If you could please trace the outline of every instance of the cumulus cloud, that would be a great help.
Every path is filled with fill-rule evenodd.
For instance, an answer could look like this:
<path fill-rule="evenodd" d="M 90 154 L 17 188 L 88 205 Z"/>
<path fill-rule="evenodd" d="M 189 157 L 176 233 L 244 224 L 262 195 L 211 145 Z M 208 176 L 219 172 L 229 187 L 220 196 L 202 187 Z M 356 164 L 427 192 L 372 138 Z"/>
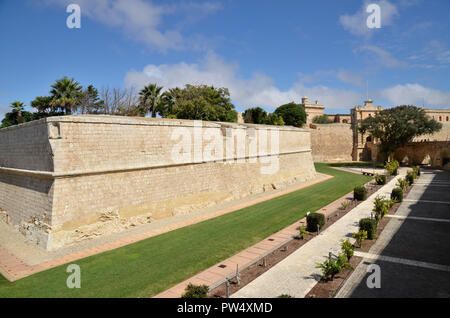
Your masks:
<path fill-rule="evenodd" d="M 158 5 L 142 0 L 78 0 L 76 3 L 80 5 L 82 17 L 86 16 L 95 21 L 99 22 L 108 26 L 120 29 L 125 35 L 132 39 L 146 44 L 150 47 L 163 51 L 170 49 L 180 50 L 192 45 L 187 43 L 184 38 L 179 29 L 183 24 L 164 30 L 162 26 L 163 18 L 166 15 L 183 13 L 181 21 L 188 22 L 193 22 L 201 17 L 214 12 L 220 9 L 222 5 L 212 2 L 205 2 L 199 3 L 195 2 L 183 3 L 176 5 Z M 66 6 L 74 1 L 71 0 L 43 0 L 42 2 L 48 5 L 55 5 Z"/>
<path fill-rule="evenodd" d="M 376 29 L 369 29 L 366 24 L 367 18 L 370 14 L 366 12 L 367 6 L 372 3 L 380 5 L 381 24 L 381 28 L 390 25 L 398 14 L 398 10 L 396 6 L 386 0 L 375 1 L 371 0 L 365 0 L 362 6 L 356 13 L 352 14 L 347 14 L 339 16 L 339 21 L 343 28 L 348 31 L 354 35 L 361 36 L 370 36 L 371 32 Z"/>
<path fill-rule="evenodd" d="M 239 66 L 234 63 L 229 63 L 214 54 L 210 53 L 201 62 L 189 64 L 182 62 L 177 64 L 147 65 L 140 71 L 132 70 L 127 73 L 124 80 L 127 87 L 141 88 L 149 83 L 157 83 L 165 88 L 181 87 L 187 84 L 200 84 L 213 85 L 219 87 L 227 87 L 230 91 L 232 100 L 243 110 L 249 107 L 260 106 L 272 110 L 282 104 L 293 101 L 300 102 L 302 96 L 306 95 L 312 100 L 317 100 L 321 103 L 325 104 L 328 109 L 343 109 L 357 104 L 361 99 L 361 94 L 350 90 L 336 89 L 321 85 L 308 86 L 300 80 L 292 84 L 290 88 L 284 89 L 278 88 L 273 79 L 263 74 L 257 73 L 248 78 L 239 77 Z"/>
<path fill-rule="evenodd" d="M 448 107 L 450 104 L 450 92 L 444 92 L 436 89 L 430 88 L 425 87 L 416 83 L 412 84 L 396 85 L 379 91 L 379 96 L 388 99 L 394 106 L 404 104 L 411 104 L 419 106 L 423 104 L 431 106 L 436 106 L 438 107 L 443 106 Z"/>

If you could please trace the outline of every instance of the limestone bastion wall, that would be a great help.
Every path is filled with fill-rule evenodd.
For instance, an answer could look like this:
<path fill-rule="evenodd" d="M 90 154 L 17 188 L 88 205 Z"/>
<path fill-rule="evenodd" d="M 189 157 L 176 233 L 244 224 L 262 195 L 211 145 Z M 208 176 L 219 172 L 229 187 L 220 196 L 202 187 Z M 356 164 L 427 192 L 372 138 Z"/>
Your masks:
<path fill-rule="evenodd" d="M 312 124 L 310 131 L 311 131 L 311 140 L 312 154 L 314 162 L 348 162 L 352 161 L 353 141 L 353 132 L 350 124 L 342 124 L 334 123 L 332 124 Z"/>
<path fill-rule="evenodd" d="M 309 180 L 316 176 L 311 154 L 310 132 L 299 128 L 197 121 L 84 115 L 75 116 L 51 117 L 0 130 L 0 219 L 14 227 L 29 239 L 44 248 L 51 250 L 97 236 L 120 231 L 133 226 L 176 215 L 185 214 L 223 202 Z"/>

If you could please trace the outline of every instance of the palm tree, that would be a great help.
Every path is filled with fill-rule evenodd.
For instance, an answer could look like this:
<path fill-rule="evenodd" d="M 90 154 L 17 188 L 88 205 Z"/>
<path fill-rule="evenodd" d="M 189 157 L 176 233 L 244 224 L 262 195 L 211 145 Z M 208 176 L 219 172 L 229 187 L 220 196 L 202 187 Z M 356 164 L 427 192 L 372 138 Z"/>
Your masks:
<path fill-rule="evenodd" d="M 146 86 L 139 92 L 140 98 L 140 106 L 144 107 L 145 108 L 147 112 L 151 112 L 151 115 L 154 119 L 156 116 L 156 109 L 160 102 L 161 94 L 162 87 L 157 86 L 157 84 L 150 84 Z"/>
<path fill-rule="evenodd" d="M 12 107 L 12 112 L 16 118 L 17 124 L 23 123 L 22 112 L 24 109 L 24 103 L 23 103 L 19 101 L 15 101 L 10 104 L 11 109 Z"/>
<path fill-rule="evenodd" d="M 82 86 L 72 78 L 70 79 L 67 77 L 63 77 L 54 83 L 50 92 L 52 99 L 50 103 L 53 108 L 61 108 L 68 115 L 72 113 L 72 110 L 76 111 L 79 104 L 79 98 L 81 94 Z"/>

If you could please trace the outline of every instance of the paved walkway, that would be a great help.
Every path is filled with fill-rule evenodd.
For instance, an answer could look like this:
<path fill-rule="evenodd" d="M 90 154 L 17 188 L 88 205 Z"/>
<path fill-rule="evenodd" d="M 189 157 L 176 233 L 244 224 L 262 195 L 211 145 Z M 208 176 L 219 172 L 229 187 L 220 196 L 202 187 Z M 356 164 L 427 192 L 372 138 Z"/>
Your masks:
<path fill-rule="evenodd" d="M 390 194 L 396 183 L 398 178 L 406 174 L 405 169 L 400 169 L 400 175 L 393 179 L 386 185 L 329 227 L 320 234 L 272 268 L 231 296 L 234 298 L 275 298 L 282 294 L 286 294 L 296 297 L 302 298 L 309 292 L 320 279 L 321 275 L 321 270 L 316 267 L 316 263 L 323 262 L 331 251 L 336 256 L 340 251 L 340 240 L 348 238 L 354 241 L 350 235 L 358 230 L 358 223 L 361 218 L 369 217 L 373 207 L 373 201 L 376 196 L 380 194 L 390 197 Z"/>
<path fill-rule="evenodd" d="M 260 194 L 237 201 L 222 205 L 218 205 L 219 209 L 202 211 L 185 216 L 169 218 L 157 221 L 147 225 L 143 225 L 131 231 L 125 231 L 115 235 L 81 243 L 77 245 L 53 252 L 48 252 L 43 250 L 36 246 L 19 242 L 17 238 L 21 235 L 17 233 L 11 233 L 11 229 L 4 225 L 0 229 L 0 273 L 11 282 L 33 274 L 42 271 L 81 259 L 90 256 L 108 251 L 177 229 L 238 210 L 288 193 L 293 192 L 326 180 L 333 177 L 318 173 L 316 179 L 300 184 L 295 184 L 284 190 L 271 191 L 269 195 L 266 193 Z M 267 244 L 272 246 L 280 240 L 276 237 L 276 241 L 271 241 Z M 229 206 L 224 209 L 223 206 Z"/>
<path fill-rule="evenodd" d="M 364 258 L 343 286 L 336 296 L 341 298 L 368 297 L 382 298 L 391 297 L 441 297 L 450 298 L 450 292 L 450 195 L 450 171 L 424 170 L 408 195 L 408 199 L 403 202 L 368 253 L 360 255 Z M 368 288 L 366 280 L 373 272 L 366 273 L 370 264 L 375 264 L 379 266 L 381 288 Z"/>
<path fill-rule="evenodd" d="M 260 261 L 265 256 L 269 254 L 294 238 L 299 232 L 299 227 L 306 224 L 306 217 L 302 219 L 289 226 L 258 243 L 223 261 L 184 281 L 161 293 L 155 296 L 155 298 L 177 298 L 181 297 L 189 283 L 200 285 L 206 284 L 211 290 L 226 282 L 227 277 L 229 280 L 235 276 L 237 265 L 240 271 Z M 315 212 L 323 213 L 326 217 L 333 214 L 341 207 L 341 203 L 353 199 L 353 191 Z"/>

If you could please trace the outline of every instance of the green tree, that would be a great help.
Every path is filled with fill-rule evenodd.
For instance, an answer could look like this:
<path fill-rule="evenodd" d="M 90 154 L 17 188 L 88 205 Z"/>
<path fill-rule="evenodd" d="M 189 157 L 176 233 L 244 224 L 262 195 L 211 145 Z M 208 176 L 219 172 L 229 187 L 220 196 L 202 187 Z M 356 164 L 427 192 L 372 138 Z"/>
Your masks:
<path fill-rule="evenodd" d="M 442 124 L 428 117 L 423 109 L 410 105 L 403 105 L 392 108 L 383 110 L 379 112 L 373 117 L 369 117 L 361 121 L 359 129 L 361 133 L 368 133 L 374 137 L 378 138 L 381 142 L 380 149 L 381 153 L 385 155 L 388 160 L 397 149 L 412 141 L 416 137 L 425 134 L 431 134 L 437 132 L 442 128 Z"/>
<path fill-rule="evenodd" d="M 37 117 L 32 113 L 24 110 L 24 105 L 21 101 L 16 101 L 9 104 L 12 109 L 10 112 L 6 113 L 4 119 L 2 120 L 0 128 L 5 128 L 10 126 L 15 125 L 34 120 Z"/>
<path fill-rule="evenodd" d="M 80 97 L 82 93 L 82 86 L 72 78 L 70 79 L 67 77 L 63 77 L 55 82 L 51 87 L 50 93 L 52 100 L 50 101 L 50 105 L 53 111 L 58 110 L 64 111 L 66 115 L 71 115 L 72 111 L 76 111 L 80 103 Z"/>
<path fill-rule="evenodd" d="M 140 107 L 150 113 L 153 118 L 156 117 L 157 109 L 157 108 L 160 104 L 161 98 L 161 93 L 162 87 L 158 86 L 156 85 L 158 84 L 150 84 L 146 86 L 139 92 L 140 98 Z"/>
<path fill-rule="evenodd" d="M 268 115 L 267 112 L 260 107 L 253 107 L 255 108 L 250 108 L 244 111 L 243 116 L 245 123 L 261 124 L 265 123 L 266 120 Z"/>
<path fill-rule="evenodd" d="M 79 107 L 78 107 L 82 114 L 95 114 L 104 113 L 103 105 L 104 105 L 103 100 L 100 100 L 98 91 L 93 85 L 89 85 L 80 95 L 78 98 L 79 100 Z"/>
<path fill-rule="evenodd" d="M 216 88 L 212 86 L 202 85 L 191 85 L 187 84 L 184 88 L 174 88 L 170 89 L 162 95 L 160 104 L 157 109 L 159 114 L 163 117 L 172 118 L 214 121 L 237 122 L 237 112 L 234 110 L 235 106 L 231 103 L 228 89 L 224 88 Z"/>
<path fill-rule="evenodd" d="M 50 104 L 52 100 L 52 97 L 50 96 L 38 96 L 31 102 L 31 106 L 37 110 L 39 114 L 40 113 L 50 113 L 52 110 L 52 108 Z"/>
<path fill-rule="evenodd" d="M 334 122 L 332 120 L 328 118 L 328 116 L 324 114 L 325 115 L 315 116 L 312 121 L 312 122 L 316 124 L 330 124 Z"/>
<path fill-rule="evenodd" d="M 274 113 L 281 116 L 285 124 L 297 127 L 299 127 L 303 126 L 306 121 L 307 114 L 306 113 L 304 108 L 300 105 L 293 102 L 289 103 L 281 106 L 276 109 Z"/>
<path fill-rule="evenodd" d="M 278 125 L 282 126 L 286 124 L 285 123 L 283 119 L 280 115 L 273 113 L 269 114 L 268 115 L 264 121 L 265 124 L 272 125 Z"/>

